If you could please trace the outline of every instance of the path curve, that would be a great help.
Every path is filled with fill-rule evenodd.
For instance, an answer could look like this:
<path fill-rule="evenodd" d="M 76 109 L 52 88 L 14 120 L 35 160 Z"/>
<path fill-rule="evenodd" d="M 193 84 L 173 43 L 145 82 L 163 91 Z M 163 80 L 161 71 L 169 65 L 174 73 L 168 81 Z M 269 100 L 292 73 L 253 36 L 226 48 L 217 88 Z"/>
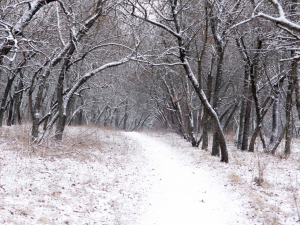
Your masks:
<path fill-rule="evenodd" d="M 137 132 L 132 132 L 125 135 L 142 144 L 146 157 L 149 161 L 148 172 L 145 176 L 145 185 L 150 185 L 151 187 L 146 200 L 145 207 L 146 213 L 143 215 L 139 224 L 144 225 L 197 225 L 201 224 L 206 225 L 227 225 L 242 224 L 244 225 L 251 224 L 243 215 L 241 206 L 234 198 L 234 194 L 226 191 L 221 181 L 216 180 L 209 171 L 189 165 L 180 154 L 175 153 L 170 146 L 167 146 L 151 137 Z"/>

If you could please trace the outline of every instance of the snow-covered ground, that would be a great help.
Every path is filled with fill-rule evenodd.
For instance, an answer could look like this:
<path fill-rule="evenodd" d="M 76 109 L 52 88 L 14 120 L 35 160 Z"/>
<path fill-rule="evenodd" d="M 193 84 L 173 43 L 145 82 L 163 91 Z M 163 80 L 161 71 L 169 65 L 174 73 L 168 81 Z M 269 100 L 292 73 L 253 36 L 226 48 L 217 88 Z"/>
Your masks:
<path fill-rule="evenodd" d="M 289 225 L 298 224 L 299 188 L 298 178 L 300 157 L 296 139 L 293 148 L 294 153 L 287 159 L 259 153 L 248 153 L 237 151 L 229 140 L 230 164 L 219 163 L 219 158 L 210 156 L 210 153 L 190 146 L 190 144 L 174 133 L 131 133 L 87 127 L 68 127 L 63 143 L 48 141 L 40 145 L 30 146 L 27 134 L 28 127 L 0 127 L 0 224 L 77 224 L 130 225 L 222 224 L 284 224 Z M 264 172 L 262 185 L 258 186 L 254 181 L 258 175 L 259 168 Z"/>
<path fill-rule="evenodd" d="M 158 225 L 184 225 L 182 224 L 196 225 L 203 224 L 208 225 L 225 224 L 223 225 L 245 224 L 253 224 L 245 217 L 242 201 L 236 198 L 237 195 L 228 191 L 224 187 L 224 181 L 216 178 L 208 171 L 202 168 L 197 168 L 191 164 L 187 158 L 182 154 L 180 155 L 178 151 L 172 151 L 171 147 L 151 137 L 138 133 L 128 133 L 127 135 L 132 138 L 141 143 L 149 162 L 150 170 L 152 167 L 152 172 L 144 177 L 152 187 L 148 195 L 146 208 L 148 208 L 146 214 L 142 218 L 140 224 L 151 225 L 155 224 Z"/>

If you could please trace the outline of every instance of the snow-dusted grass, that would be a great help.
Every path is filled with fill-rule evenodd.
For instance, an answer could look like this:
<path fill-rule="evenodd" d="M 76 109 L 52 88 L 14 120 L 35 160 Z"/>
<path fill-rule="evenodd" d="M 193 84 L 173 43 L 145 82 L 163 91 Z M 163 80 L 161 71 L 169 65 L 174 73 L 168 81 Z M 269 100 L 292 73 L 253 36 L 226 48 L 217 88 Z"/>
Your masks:
<path fill-rule="evenodd" d="M 139 152 L 139 146 L 125 137 L 120 132 L 83 127 L 79 128 L 74 127 L 68 128 L 63 142 L 59 143 L 48 141 L 39 145 L 28 145 L 29 141 L 26 127 L 17 126 L 9 128 L 5 127 L 1 129 L 0 146 L 0 164 L 1 168 L 0 179 L 0 224 L 134 224 L 138 216 L 133 210 L 138 208 L 143 195 L 142 191 L 137 184 L 142 181 L 139 175 L 145 160 Z"/>
<path fill-rule="evenodd" d="M 67 127 L 63 142 L 55 142 L 50 139 L 38 145 L 32 144 L 28 134 L 31 126 L 0 127 L 0 224 L 71 224 L 144 225 L 145 215 L 149 215 L 149 205 L 156 183 L 160 182 L 158 168 L 153 168 L 145 151 L 138 140 L 134 140 L 122 132 L 92 127 Z M 174 154 L 175 161 L 180 161 L 194 172 L 197 168 L 205 171 L 206 177 L 216 190 L 224 191 L 221 195 L 228 194 L 241 209 L 239 215 L 251 224 L 290 225 L 299 223 L 300 201 L 299 185 L 300 155 L 300 140 L 293 139 L 292 154 L 286 160 L 282 156 L 283 146 L 279 147 L 278 155 L 274 156 L 261 153 L 257 145 L 255 153 L 242 152 L 236 149 L 235 145 L 231 142 L 233 136 L 227 136 L 230 164 L 219 163 L 219 157 L 211 157 L 210 152 L 203 151 L 199 148 L 194 148 L 177 134 L 161 132 L 151 132 L 147 134 L 170 148 L 169 155 Z M 201 213 L 205 213 L 210 199 L 203 198 L 203 207 Z M 203 176 L 196 172 L 190 176 Z M 209 187 L 203 186 L 199 185 L 204 189 Z M 191 222 L 194 218 L 188 218 Z M 208 207 L 213 208 L 215 204 Z"/>
<path fill-rule="evenodd" d="M 299 224 L 300 200 L 300 139 L 293 139 L 292 154 L 286 159 L 282 158 L 284 145 L 279 146 L 278 152 L 275 156 L 262 153 L 259 146 L 256 147 L 256 152 L 252 153 L 238 151 L 233 142 L 234 138 L 228 135 L 227 139 L 229 154 L 229 164 L 220 163 L 218 157 L 211 157 L 210 152 L 203 151 L 198 148 L 191 147 L 191 144 L 185 141 L 176 134 L 160 132 L 160 133 L 149 132 L 148 134 L 169 145 L 176 151 L 187 157 L 193 165 L 210 171 L 213 176 L 225 183 L 224 188 L 236 193 L 243 205 L 247 217 L 253 220 L 253 224 L 288 225 Z M 211 142 L 209 148 L 211 150 Z"/>

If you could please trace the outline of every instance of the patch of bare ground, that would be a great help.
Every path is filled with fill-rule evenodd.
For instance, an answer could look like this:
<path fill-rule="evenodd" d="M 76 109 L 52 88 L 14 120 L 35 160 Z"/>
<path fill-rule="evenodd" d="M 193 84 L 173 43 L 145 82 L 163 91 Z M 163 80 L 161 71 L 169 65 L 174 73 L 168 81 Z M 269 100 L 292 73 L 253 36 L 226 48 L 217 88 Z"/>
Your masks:
<path fill-rule="evenodd" d="M 29 125 L 0 128 L 0 224 L 92 224 L 96 222 L 100 224 L 138 224 L 139 213 L 138 209 L 145 190 L 139 188 L 139 183 L 143 181 L 140 174 L 147 162 L 140 152 L 140 147 L 120 132 L 109 129 L 100 129 L 96 127 L 66 127 L 63 141 L 57 142 L 50 137 L 38 144 L 31 142 Z"/>
<path fill-rule="evenodd" d="M 279 146 L 277 154 L 273 155 L 262 153 L 261 146 L 256 146 L 254 153 L 247 152 L 243 152 L 237 149 L 233 141 L 234 137 L 228 134 L 227 139 L 229 155 L 229 164 L 221 163 L 219 158 L 211 156 L 210 151 L 213 137 L 209 137 L 209 151 L 204 151 L 199 148 L 193 148 L 190 143 L 186 141 L 177 134 L 160 132 L 156 133 L 150 132 L 148 134 L 157 138 L 169 145 L 173 147 L 174 151 L 182 153 L 181 155 L 189 158 L 191 163 L 204 168 L 211 170 L 212 174 L 220 179 L 220 185 L 224 185 L 224 189 L 228 189 L 235 193 L 244 202 L 245 212 L 246 216 L 253 220 L 253 224 L 283 225 L 296 224 L 300 223 L 300 173 L 300 139 L 293 139 L 292 154 L 288 157 L 282 157 L 284 148 L 283 144 Z"/>

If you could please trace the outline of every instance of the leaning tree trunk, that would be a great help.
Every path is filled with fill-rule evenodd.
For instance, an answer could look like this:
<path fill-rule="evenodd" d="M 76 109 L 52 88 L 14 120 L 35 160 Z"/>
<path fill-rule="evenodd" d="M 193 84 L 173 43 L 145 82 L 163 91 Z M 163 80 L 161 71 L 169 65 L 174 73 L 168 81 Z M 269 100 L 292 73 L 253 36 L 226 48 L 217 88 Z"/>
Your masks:
<path fill-rule="evenodd" d="M 205 94 L 204 93 L 202 88 L 200 88 L 199 83 L 194 74 L 187 59 L 185 47 L 183 39 L 183 37 L 179 36 L 177 36 L 179 47 L 180 59 L 182 63 L 187 76 L 190 80 L 200 100 L 205 108 L 213 119 L 215 132 L 217 133 L 218 142 L 219 142 L 221 149 L 221 162 L 225 162 L 228 163 L 228 154 L 226 142 L 223 130 L 220 121 L 216 112 L 211 106 L 207 99 Z M 173 9 L 173 14 L 176 26 L 179 27 L 179 22 L 177 16 L 175 12 L 175 8 L 171 8 Z"/>

